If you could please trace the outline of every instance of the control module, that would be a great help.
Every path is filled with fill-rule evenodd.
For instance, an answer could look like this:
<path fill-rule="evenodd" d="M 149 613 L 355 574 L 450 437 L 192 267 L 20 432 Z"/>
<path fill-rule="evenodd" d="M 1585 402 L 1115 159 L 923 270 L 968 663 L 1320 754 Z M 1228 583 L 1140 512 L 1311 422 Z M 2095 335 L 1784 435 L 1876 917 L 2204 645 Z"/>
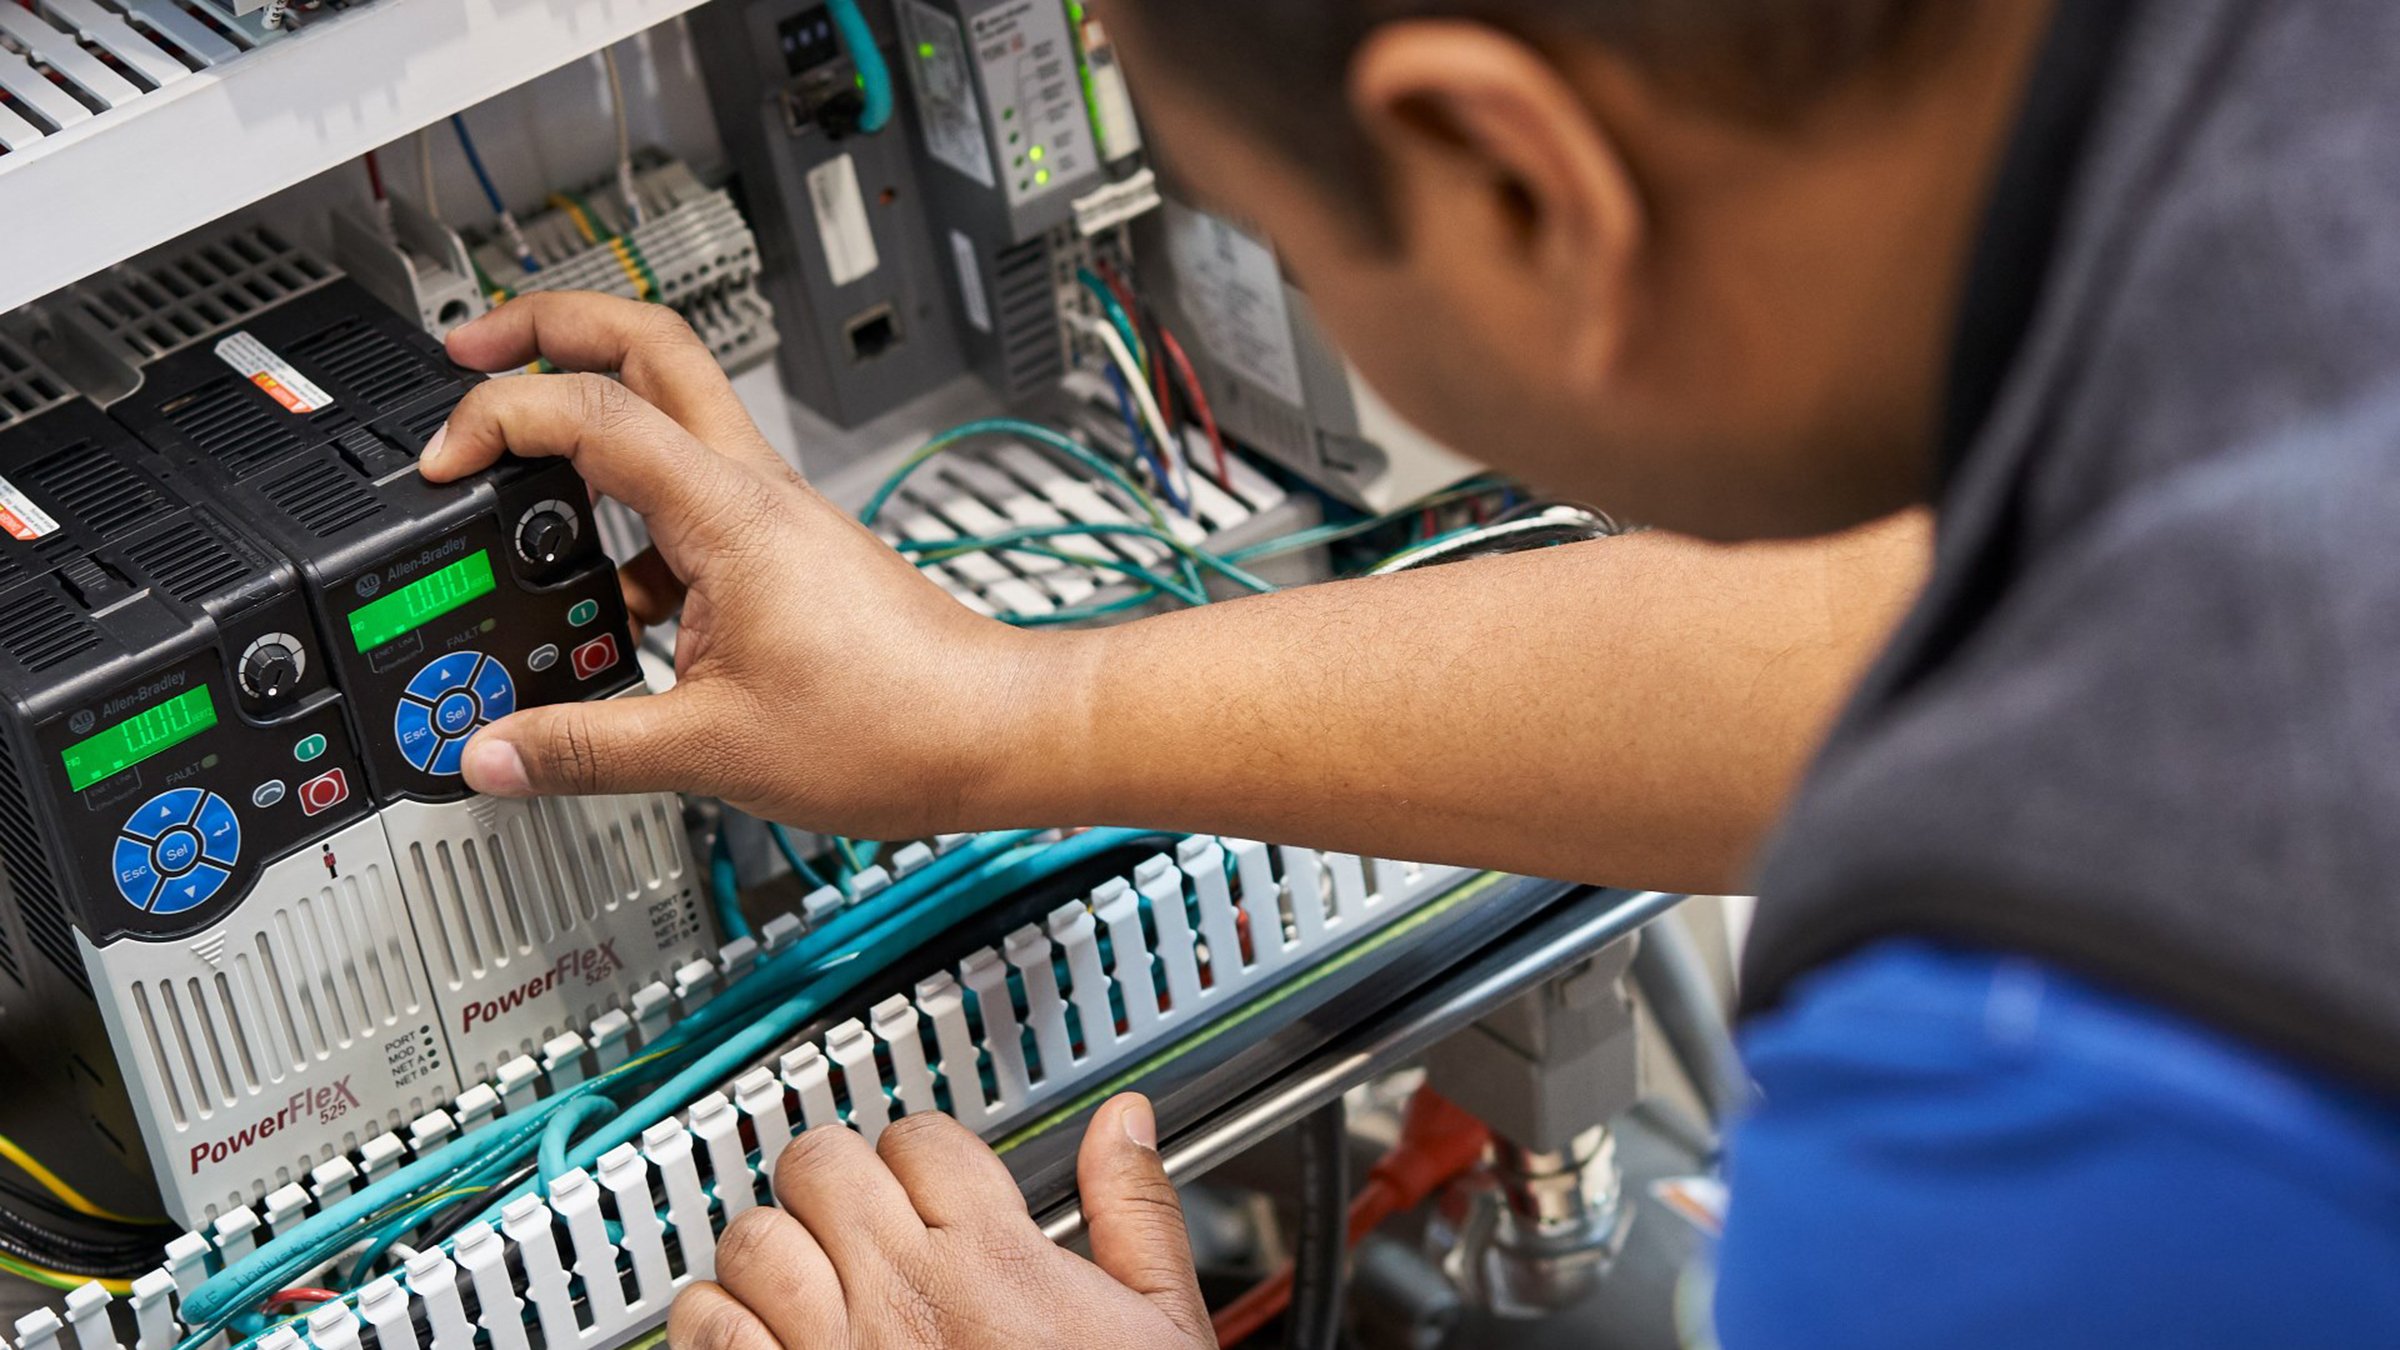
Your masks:
<path fill-rule="evenodd" d="M 246 521 L 294 564 L 334 681 L 344 694 L 370 794 L 390 842 L 449 1040 L 466 1081 L 624 1005 L 632 993 L 700 957 L 712 947 L 678 801 L 666 795 L 526 803 L 475 797 L 461 774 L 469 737 L 518 708 L 642 693 L 621 589 L 600 544 L 588 488 L 566 460 L 509 458 L 459 484 L 432 485 L 417 472 L 417 457 L 477 377 L 451 366 L 438 344 L 348 280 L 336 279 L 240 319 L 238 326 L 152 361 L 136 394 L 111 406 L 112 415 L 164 455 L 196 492 Z"/>
<path fill-rule="evenodd" d="M 76 399 L 0 430 L 0 849 L 7 901 L 0 909 L 0 1032 L 20 1085 L 0 1106 L 10 1136 L 37 1141 L 103 1203 L 133 1213 L 164 1207 L 187 1219 L 232 1206 L 455 1095 L 459 1088 L 381 826 L 358 791 L 364 766 L 295 569 L 146 462 L 138 442 L 91 404 Z"/>

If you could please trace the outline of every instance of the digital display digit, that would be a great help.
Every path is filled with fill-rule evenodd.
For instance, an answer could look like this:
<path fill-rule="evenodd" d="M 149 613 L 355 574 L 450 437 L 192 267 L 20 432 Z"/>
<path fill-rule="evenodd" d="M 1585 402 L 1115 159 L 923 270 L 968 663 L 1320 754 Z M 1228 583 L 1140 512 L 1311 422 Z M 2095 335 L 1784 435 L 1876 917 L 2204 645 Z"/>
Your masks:
<path fill-rule="evenodd" d="M 63 749 L 62 757 L 72 789 L 78 792 L 155 756 L 216 726 L 219 720 L 210 686 L 202 685 Z"/>
<path fill-rule="evenodd" d="M 496 578 L 489 551 L 481 551 L 383 596 L 349 614 L 348 623 L 358 650 L 363 654 L 400 638 L 435 620 L 496 590 Z"/>

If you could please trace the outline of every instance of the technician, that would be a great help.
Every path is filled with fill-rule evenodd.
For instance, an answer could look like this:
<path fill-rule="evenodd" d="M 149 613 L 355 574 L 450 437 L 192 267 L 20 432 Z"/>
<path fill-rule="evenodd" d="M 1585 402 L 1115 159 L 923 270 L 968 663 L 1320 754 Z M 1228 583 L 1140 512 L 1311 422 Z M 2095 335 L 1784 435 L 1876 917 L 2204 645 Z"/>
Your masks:
<path fill-rule="evenodd" d="M 1721 548 L 1658 533 L 1245 601 L 1094 632 L 1026 636 L 971 615 L 779 465 L 702 349 L 658 310 L 565 295 L 518 300 L 452 338 L 459 360 L 493 370 L 545 357 L 572 372 L 482 385 L 425 458 L 438 479 L 517 454 L 562 454 L 650 519 L 659 551 L 627 576 L 638 613 L 684 615 L 680 687 L 663 698 L 522 712 L 472 742 L 466 774 L 487 793 L 702 791 L 806 828 L 877 838 L 1074 821 L 1231 832 L 1576 879 L 1763 895 L 1744 982 L 1746 1051 L 1764 1103 L 1737 1135 L 1717 1316 L 1728 1347 L 2400 1344 L 2400 316 L 2400 6 L 2379 0 L 1113 0 L 1109 16 L 1182 184 L 1270 233 L 1344 347 L 1402 410 L 1439 437 L 1547 488 L 1698 539 L 1806 539 L 1931 506 L 1939 549 L 1906 521 L 1815 544 Z M 813 1132 L 783 1157 L 780 1211 L 746 1216 L 669 1328 L 683 1350 L 869 1345 L 1203 1345 L 1210 1335 L 1146 1103 L 1123 1097 L 1100 1112 L 1081 1155 L 1094 1263 L 1044 1244 L 1001 1164 L 957 1125 L 917 1116 L 869 1146 L 845 1131 Z"/>

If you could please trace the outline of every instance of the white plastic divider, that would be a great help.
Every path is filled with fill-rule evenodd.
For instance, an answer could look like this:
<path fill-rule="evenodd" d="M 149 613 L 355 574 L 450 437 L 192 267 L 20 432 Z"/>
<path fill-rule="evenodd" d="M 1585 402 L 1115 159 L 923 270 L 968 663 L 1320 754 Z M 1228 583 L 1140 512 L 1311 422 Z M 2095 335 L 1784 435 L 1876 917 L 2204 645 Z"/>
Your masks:
<path fill-rule="evenodd" d="M 659 1327 L 683 1284 L 713 1276 L 716 1239 L 735 1216 L 771 1200 L 774 1163 L 798 1131 L 841 1123 L 873 1137 L 902 1115 L 941 1109 L 992 1139 L 1156 1047 L 1188 1034 L 1467 880 L 1469 872 L 1196 836 L 1003 939 L 875 1004 L 864 1021 L 852 1019 L 753 1067 L 584 1170 L 552 1182 L 546 1199 L 527 1196 L 352 1293 L 268 1333 L 259 1350 L 366 1350 L 362 1322 L 379 1350 L 533 1350 L 536 1329 L 542 1350 L 613 1350 Z M 355 1184 L 504 1111 L 513 1112 L 586 1076 L 671 1023 L 664 990 L 636 995 L 637 1014 L 611 1026 L 607 1051 L 567 1037 L 411 1127 L 408 1142 L 387 1134 L 264 1201 L 270 1234 L 350 1194 Z M 261 1216 L 245 1207 L 169 1244 L 161 1268 L 135 1281 L 122 1318 L 96 1283 L 16 1323 L 16 1350 L 122 1350 L 117 1321 L 136 1328 L 131 1350 L 172 1350 L 187 1332 L 175 1309 L 210 1273 L 260 1245 Z M 801 935 L 802 923 L 784 918 L 685 980 L 671 1001 L 689 1012 L 737 972 Z M 479 1312 L 469 1320 L 461 1291 L 472 1288 Z M 928 858 L 897 859 L 904 873 Z"/>
<path fill-rule="evenodd" d="M 92 97 L 107 110 L 78 117 L 83 105 L 30 78 L 0 84 L 59 105 L 49 133 L 0 121 L 0 143 L 17 147 L 0 156 L 0 219 L 8 244 L 0 263 L 0 313 L 16 307 L 692 8 L 699 0 L 392 0 L 313 20 L 303 30 L 127 97 Z M 93 32 L 126 47 L 111 23 L 117 12 L 71 2 L 59 15 L 80 14 Z M 183 27 L 189 18 L 165 1 L 124 7 L 138 18 Z"/>

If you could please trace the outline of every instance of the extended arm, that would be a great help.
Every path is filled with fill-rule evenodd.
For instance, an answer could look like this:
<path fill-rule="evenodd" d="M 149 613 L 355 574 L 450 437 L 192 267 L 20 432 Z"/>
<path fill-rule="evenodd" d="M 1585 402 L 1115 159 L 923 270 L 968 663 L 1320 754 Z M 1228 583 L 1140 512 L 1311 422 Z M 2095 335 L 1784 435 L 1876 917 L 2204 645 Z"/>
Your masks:
<path fill-rule="evenodd" d="M 1830 541 L 1726 548 L 1661 534 L 1636 535 L 1225 604 L 1091 633 L 1042 635 L 1011 753 L 979 804 L 981 818 L 1170 826 L 1550 876 L 1694 891 L 1733 889 L 1847 691 L 1915 593 L 1927 561 L 1926 526 L 1913 516 Z"/>
<path fill-rule="evenodd" d="M 572 455 L 590 482 L 648 517 L 660 556 L 628 570 L 637 615 L 684 614 L 679 688 L 662 698 L 532 710 L 501 722 L 469 746 L 468 779 L 490 793 L 697 790 L 805 828 L 875 839 L 1008 826 L 1121 823 L 1243 834 L 1386 855 L 1633 885 L 1705 891 L 1733 886 L 1852 681 L 1916 590 L 1926 563 L 1926 528 L 1910 519 L 1826 543 L 1726 548 L 1648 534 L 1258 598 L 1093 632 L 1024 634 L 972 615 L 789 472 L 764 445 L 698 344 L 654 309 L 563 295 L 519 300 L 453 337 L 454 354 L 486 369 L 520 365 L 538 354 L 569 370 L 622 370 L 624 385 L 589 375 L 527 376 L 483 384 L 461 406 L 425 466 L 437 478 L 480 468 L 504 452 Z"/>

